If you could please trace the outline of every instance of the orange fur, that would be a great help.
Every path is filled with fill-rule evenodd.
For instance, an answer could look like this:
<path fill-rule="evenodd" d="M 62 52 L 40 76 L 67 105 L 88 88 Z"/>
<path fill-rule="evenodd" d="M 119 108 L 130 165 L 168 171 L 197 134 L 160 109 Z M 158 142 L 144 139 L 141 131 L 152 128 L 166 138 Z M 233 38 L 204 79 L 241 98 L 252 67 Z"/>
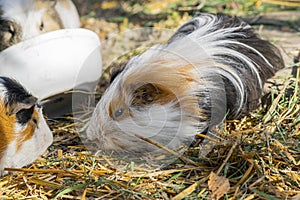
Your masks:
<path fill-rule="evenodd" d="M 109 108 L 109 115 L 112 119 L 121 120 L 132 116 L 128 106 L 143 107 L 154 103 L 163 105 L 168 103 L 175 102 L 176 107 L 182 106 L 183 110 L 187 111 L 195 116 L 199 116 L 205 120 L 205 116 L 202 109 L 197 105 L 197 97 L 192 95 L 188 94 L 189 89 L 200 83 L 199 77 L 194 76 L 195 73 L 191 73 L 195 68 L 192 64 L 187 64 L 184 66 L 179 66 L 171 68 L 158 67 L 157 63 L 162 64 L 168 64 L 166 63 L 156 62 L 153 67 L 149 67 L 150 70 L 145 73 L 136 75 L 135 73 L 130 74 L 125 81 L 124 88 L 118 98 L 111 100 Z M 114 113 L 120 108 L 124 109 L 123 114 L 117 119 L 114 118 Z M 125 105 L 126 99 L 131 92 L 132 94 L 132 98 L 131 105 Z"/>
<path fill-rule="evenodd" d="M 130 117 L 131 115 L 128 108 L 124 103 L 125 102 L 124 99 L 120 99 L 120 98 L 124 98 L 124 96 L 121 97 L 115 100 L 111 101 L 109 108 L 109 116 L 113 119 L 117 120 L 121 120 L 127 117 Z M 122 108 L 124 109 L 123 115 L 117 119 L 114 117 L 114 113 L 119 109 Z"/>
<path fill-rule="evenodd" d="M 7 115 L 7 108 L 1 102 L 0 105 L 0 137 L 1 135 L 0 144 L 0 158 L 1 158 L 8 145 L 15 139 L 15 135 L 13 133 L 15 132 L 14 127 L 16 123 L 16 115 L 10 115 L 12 116 Z"/>
<path fill-rule="evenodd" d="M 177 96 L 181 96 L 181 95 L 185 94 L 187 87 L 189 87 L 188 84 L 187 80 L 194 80 L 194 78 L 191 74 L 187 74 L 185 75 L 173 69 L 168 69 L 160 67 L 155 70 L 148 71 L 147 73 L 137 75 L 136 77 L 136 74 L 129 75 L 125 82 L 125 86 L 137 85 L 138 84 L 145 83 L 149 83 L 163 86 L 173 93 Z M 173 77 L 175 76 L 176 78 Z"/>
<path fill-rule="evenodd" d="M 8 115 L 7 109 L 8 111 L 8 108 L 4 106 L 6 105 L 0 104 L 0 132 L 1 136 L 0 145 L 0 158 L 1 158 L 5 150 L 7 149 L 8 145 L 16 139 L 17 141 L 17 146 L 16 151 L 18 152 L 24 142 L 32 138 L 33 135 L 36 128 L 37 128 L 36 124 L 38 124 L 39 120 L 39 118 L 37 110 L 35 109 L 33 113 L 31 121 L 30 119 L 28 123 L 27 124 L 25 129 L 23 132 L 17 133 L 15 130 L 15 128 L 17 121 L 16 115 Z M 33 118 L 34 119 L 38 122 L 37 123 L 33 122 Z"/>

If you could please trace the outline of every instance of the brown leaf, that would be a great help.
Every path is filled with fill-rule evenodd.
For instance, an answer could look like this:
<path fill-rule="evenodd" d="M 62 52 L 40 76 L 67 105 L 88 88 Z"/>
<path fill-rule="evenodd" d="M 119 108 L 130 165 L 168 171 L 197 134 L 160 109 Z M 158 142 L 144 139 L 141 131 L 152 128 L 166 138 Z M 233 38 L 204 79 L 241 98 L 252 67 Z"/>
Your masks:
<path fill-rule="evenodd" d="M 218 176 L 213 172 L 211 172 L 209 178 L 208 182 L 208 186 L 209 188 L 212 192 L 211 198 L 214 199 L 218 200 L 219 199 L 225 194 L 227 193 L 230 188 L 229 180 L 226 177 L 222 176 Z"/>

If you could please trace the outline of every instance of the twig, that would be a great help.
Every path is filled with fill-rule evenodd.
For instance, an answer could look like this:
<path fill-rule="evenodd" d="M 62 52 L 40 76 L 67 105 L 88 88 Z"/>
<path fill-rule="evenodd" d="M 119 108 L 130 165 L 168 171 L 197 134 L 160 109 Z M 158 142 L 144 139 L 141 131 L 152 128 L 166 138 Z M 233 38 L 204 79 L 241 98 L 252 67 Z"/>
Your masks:
<path fill-rule="evenodd" d="M 42 173 L 59 174 L 66 174 L 66 173 L 74 175 L 83 174 L 87 172 L 83 170 L 68 170 L 50 169 L 35 169 L 17 168 L 6 168 L 4 169 L 5 171 L 16 172 L 34 173 Z M 115 172 L 112 170 L 93 170 L 92 173 L 96 175 L 102 175 L 111 174 Z"/>
<path fill-rule="evenodd" d="M 162 149 L 175 156 L 182 160 L 183 162 L 193 164 L 191 165 L 198 166 L 199 164 L 193 161 L 188 158 L 187 158 L 176 152 L 171 149 L 168 148 L 158 143 L 153 141 L 148 138 L 145 138 L 136 134 L 135 135 L 136 137 L 145 141 L 161 149 Z"/>
<path fill-rule="evenodd" d="M 200 133 L 196 135 L 199 137 L 201 137 L 209 140 L 217 143 L 218 141 L 218 140 L 206 135 Z"/>
<path fill-rule="evenodd" d="M 178 169 L 167 170 L 154 172 L 145 174 L 146 173 L 136 174 L 138 173 L 134 174 L 130 175 L 130 176 L 135 178 L 144 177 L 151 177 L 166 176 L 170 174 L 174 174 L 174 173 L 190 171 L 196 170 L 200 168 L 200 167 L 196 167 L 194 168 Z M 201 166 L 201 170 L 202 169 L 204 169 L 204 167 L 204 166 Z M 205 167 L 205 168 L 209 168 L 207 167 Z"/>
<path fill-rule="evenodd" d="M 286 89 L 289 85 L 289 82 L 286 82 L 283 88 L 273 102 L 267 113 L 263 118 L 263 122 L 266 124 L 267 123 L 271 120 L 276 109 L 279 104 L 279 102 L 284 94 L 285 94 Z"/>
<path fill-rule="evenodd" d="M 171 199 L 174 200 L 180 200 L 186 197 L 194 191 L 197 187 L 199 185 L 203 183 L 207 180 L 208 180 L 208 176 L 207 176 L 196 182 L 184 190 L 180 193 L 176 195 L 176 196 Z"/>
<path fill-rule="evenodd" d="M 238 140 L 235 141 L 235 142 L 228 153 L 227 156 L 220 167 L 216 173 L 216 175 L 220 175 L 219 174 L 222 170 L 227 162 L 231 156 L 233 152 L 233 151 L 236 147 L 238 143 Z"/>
<path fill-rule="evenodd" d="M 48 187 L 54 189 L 61 189 L 63 186 L 61 184 L 53 183 L 55 182 L 46 181 L 34 178 L 32 178 L 28 180 L 28 182 L 33 183 L 37 185 L 42 185 L 40 186 Z"/>
<path fill-rule="evenodd" d="M 241 184 L 248 178 L 254 166 L 254 164 L 253 160 L 248 160 L 247 158 L 248 163 L 249 161 L 251 165 L 250 166 L 245 173 L 242 178 L 238 181 L 234 187 L 239 187 L 240 185 Z"/>

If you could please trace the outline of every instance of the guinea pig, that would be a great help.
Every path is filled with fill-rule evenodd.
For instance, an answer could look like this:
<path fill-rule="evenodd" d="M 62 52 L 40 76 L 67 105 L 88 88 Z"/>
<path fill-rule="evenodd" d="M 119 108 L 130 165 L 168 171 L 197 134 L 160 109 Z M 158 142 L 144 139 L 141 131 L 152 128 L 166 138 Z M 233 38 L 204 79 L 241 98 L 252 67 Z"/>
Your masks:
<path fill-rule="evenodd" d="M 10 46 L 22 41 L 36 36 L 50 31 L 53 31 L 65 28 L 80 28 L 79 16 L 75 7 L 71 0 L 0 0 L 0 52 Z"/>
<path fill-rule="evenodd" d="M 96 143 L 101 150 L 138 154 L 149 153 L 157 150 L 156 146 L 147 142 L 142 138 L 145 138 L 175 150 L 182 145 L 194 140 L 196 133 L 206 133 L 222 123 L 224 119 L 240 118 L 259 106 L 265 81 L 273 76 L 275 72 L 284 66 L 283 60 L 277 48 L 267 41 L 259 38 L 251 26 L 239 18 L 221 14 L 201 14 L 182 25 L 166 43 L 153 46 L 143 53 L 130 59 L 124 68 L 112 76 L 111 83 L 97 104 L 87 128 L 87 137 Z"/>
<path fill-rule="evenodd" d="M 19 83 L 12 79 L 5 77 L 0 77 L 0 175 L 6 174 L 3 168 L 19 168 L 31 163 L 39 156 L 43 154 L 52 143 L 53 139 L 52 133 L 49 128 L 43 116 L 41 107 L 38 103 L 36 98 L 27 92 Z"/>

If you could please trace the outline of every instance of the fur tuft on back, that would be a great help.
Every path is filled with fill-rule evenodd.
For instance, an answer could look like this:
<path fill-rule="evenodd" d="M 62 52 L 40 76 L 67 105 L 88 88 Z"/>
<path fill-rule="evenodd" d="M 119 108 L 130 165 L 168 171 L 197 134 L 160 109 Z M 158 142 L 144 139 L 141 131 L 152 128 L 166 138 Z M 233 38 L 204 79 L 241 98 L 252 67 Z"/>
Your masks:
<path fill-rule="evenodd" d="M 227 105 L 229 112 L 228 118 L 236 118 L 249 113 L 252 110 L 256 108 L 262 93 L 263 85 L 267 79 L 272 77 L 278 70 L 284 67 L 284 63 L 282 58 L 278 49 L 268 41 L 260 39 L 254 31 L 252 27 L 237 17 L 233 17 L 223 14 L 202 14 L 181 26 L 171 38 L 168 43 L 172 46 L 172 42 L 177 45 L 179 41 L 188 38 L 194 41 L 216 62 L 216 66 L 212 66 L 211 72 L 211 76 L 215 76 L 219 75 L 223 79 L 226 93 Z M 188 52 L 195 56 L 202 56 L 193 51 Z M 213 78 L 212 82 L 216 81 Z M 193 50 L 188 48 L 186 50 Z M 202 68 L 206 66 L 199 66 Z"/>

